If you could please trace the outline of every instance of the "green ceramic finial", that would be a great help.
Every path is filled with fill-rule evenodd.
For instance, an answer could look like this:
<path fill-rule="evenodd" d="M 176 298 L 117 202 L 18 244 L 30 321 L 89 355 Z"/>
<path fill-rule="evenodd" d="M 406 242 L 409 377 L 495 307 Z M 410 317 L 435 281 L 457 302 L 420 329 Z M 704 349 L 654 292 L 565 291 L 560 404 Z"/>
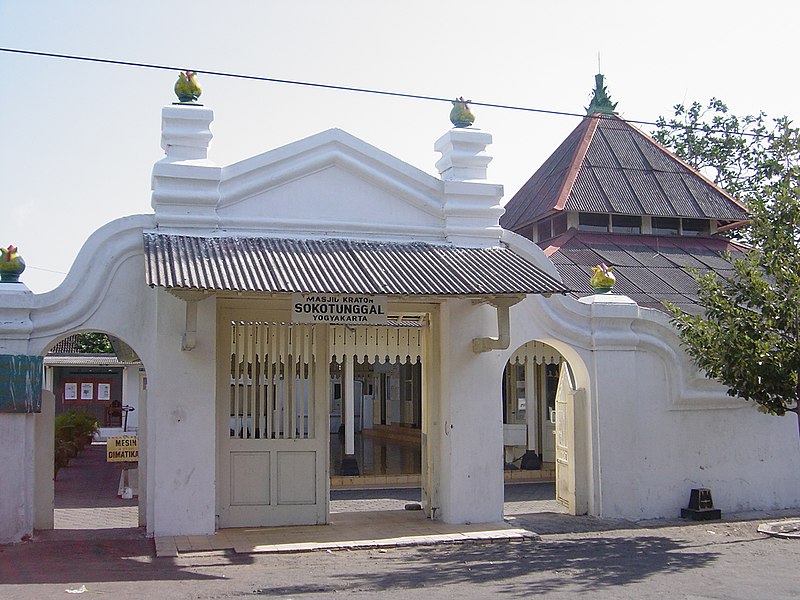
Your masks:
<path fill-rule="evenodd" d="M 604 83 L 604 76 L 599 73 L 595 75 L 595 87 L 590 105 L 587 109 L 587 115 L 598 113 L 610 115 L 618 114 L 614 111 L 618 103 L 612 102 Z"/>
<path fill-rule="evenodd" d="M 196 73 L 192 71 L 180 72 L 178 79 L 175 84 L 174 90 L 178 98 L 181 103 L 191 103 L 196 101 L 202 93 L 202 91 L 196 80 Z"/>
<path fill-rule="evenodd" d="M 25 270 L 25 262 L 19 254 L 17 248 L 10 244 L 7 248 L 0 248 L 0 282 L 5 283 L 18 283 L 20 274 Z"/>
<path fill-rule="evenodd" d="M 615 276 L 613 273 L 613 267 L 609 267 L 604 263 L 602 263 L 596 267 L 592 267 L 593 274 L 590 279 L 590 285 L 596 293 L 606 293 L 610 291 L 616 280 Z"/>
<path fill-rule="evenodd" d="M 471 126 L 474 122 L 475 118 L 469 108 L 468 104 L 471 100 L 465 100 L 462 96 L 453 101 L 453 107 L 450 113 L 450 119 L 452 124 L 457 128 L 463 128 Z"/>

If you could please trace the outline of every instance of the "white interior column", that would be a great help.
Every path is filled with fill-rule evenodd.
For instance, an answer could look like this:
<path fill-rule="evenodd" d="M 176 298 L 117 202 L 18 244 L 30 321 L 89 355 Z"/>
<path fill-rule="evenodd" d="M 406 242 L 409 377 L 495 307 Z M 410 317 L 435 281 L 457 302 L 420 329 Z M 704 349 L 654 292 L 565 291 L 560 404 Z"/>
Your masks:
<path fill-rule="evenodd" d="M 524 371 L 525 375 L 526 414 L 527 436 L 526 451 L 520 464 L 521 470 L 537 470 L 541 468 L 542 458 L 538 453 L 540 412 L 540 401 L 544 396 L 541 392 L 536 375 L 540 368 L 537 364 L 533 355 L 529 355 L 526 359 Z"/>
<path fill-rule="evenodd" d="M 348 355 L 343 358 L 343 417 L 345 425 L 345 455 L 351 456 L 354 455 L 354 359 Z"/>
<path fill-rule="evenodd" d="M 138 431 L 140 419 L 143 419 L 140 406 L 143 389 L 143 383 L 144 371 L 140 371 L 140 367 L 134 366 L 128 368 L 127 379 L 127 385 L 124 397 L 124 404 L 133 408 L 127 412 L 127 418 L 126 422 L 128 432 L 134 432 Z"/>
<path fill-rule="evenodd" d="M 345 434 L 344 438 L 344 449 L 340 471 L 340 475 L 345 476 L 359 476 L 360 474 L 358 463 L 355 456 L 354 441 L 354 358 L 351 356 L 344 356 L 342 360 L 342 391 L 343 395 L 342 402 L 342 421 L 344 425 Z"/>
<path fill-rule="evenodd" d="M 538 448 L 539 426 L 538 428 L 539 396 L 536 383 L 536 371 L 538 366 L 532 357 L 529 356 L 525 364 L 525 384 L 526 406 L 527 438 L 527 450 L 536 452 Z"/>
<path fill-rule="evenodd" d="M 121 400 L 121 407 L 129 405 L 130 401 L 128 396 L 129 392 L 128 377 L 130 368 L 127 366 L 122 369 Z M 121 420 L 120 425 L 124 432 L 126 431 L 125 427 L 127 424 L 127 411 L 123 410 L 121 414 Z"/>

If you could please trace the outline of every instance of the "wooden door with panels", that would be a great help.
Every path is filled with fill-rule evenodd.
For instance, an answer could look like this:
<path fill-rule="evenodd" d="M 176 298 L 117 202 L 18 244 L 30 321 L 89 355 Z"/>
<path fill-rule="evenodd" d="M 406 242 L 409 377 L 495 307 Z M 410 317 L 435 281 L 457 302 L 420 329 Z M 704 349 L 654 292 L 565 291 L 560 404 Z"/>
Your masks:
<path fill-rule="evenodd" d="M 561 363 L 555 401 L 556 425 L 556 499 L 565 506 L 570 514 L 587 514 L 589 510 L 589 501 L 590 479 L 592 470 L 589 456 L 588 443 L 590 427 L 585 387 L 576 387 L 576 379 L 569 364 L 565 361 Z"/>
<path fill-rule="evenodd" d="M 575 440 L 574 429 L 575 419 L 573 398 L 575 393 L 574 387 L 567 363 L 563 362 L 560 368 L 555 400 L 555 420 L 556 500 L 566 507 L 570 514 L 576 514 L 575 465 Z"/>
<path fill-rule="evenodd" d="M 217 411 L 218 417 L 218 483 L 219 527 L 296 525 L 328 523 L 329 514 L 328 433 L 329 358 L 327 351 L 327 326 L 294 324 L 246 319 L 241 312 L 222 311 L 220 327 L 220 345 L 225 351 L 220 353 Z"/>

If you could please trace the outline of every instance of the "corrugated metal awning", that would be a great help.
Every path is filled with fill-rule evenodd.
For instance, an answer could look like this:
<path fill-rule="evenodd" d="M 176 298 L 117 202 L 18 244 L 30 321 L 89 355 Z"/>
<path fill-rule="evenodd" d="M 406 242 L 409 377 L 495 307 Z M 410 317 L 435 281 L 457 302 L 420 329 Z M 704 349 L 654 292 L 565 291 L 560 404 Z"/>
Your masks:
<path fill-rule="evenodd" d="M 570 289 L 507 247 L 469 248 L 423 243 L 396 243 L 337 239 L 303 240 L 245 237 L 201 237 L 144 232 L 146 283 L 152 287 L 180 289 L 257 292 L 467 296 L 472 295 L 534 294 L 567 293 Z"/>

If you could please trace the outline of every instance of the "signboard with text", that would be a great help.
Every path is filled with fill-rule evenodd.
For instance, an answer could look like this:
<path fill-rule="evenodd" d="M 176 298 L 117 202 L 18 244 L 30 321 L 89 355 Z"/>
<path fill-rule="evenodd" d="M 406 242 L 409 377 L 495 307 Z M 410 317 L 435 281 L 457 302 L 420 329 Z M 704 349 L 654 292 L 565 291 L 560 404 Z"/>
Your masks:
<path fill-rule="evenodd" d="M 364 295 L 314 294 L 292 294 L 292 323 L 314 323 L 360 325 L 383 325 L 387 323 L 387 298 L 383 296 Z"/>
<path fill-rule="evenodd" d="M 118 437 L 111 437 L 107 438 L 107 462 L 138 462 L 138 436 L 120 436 Z"/>

